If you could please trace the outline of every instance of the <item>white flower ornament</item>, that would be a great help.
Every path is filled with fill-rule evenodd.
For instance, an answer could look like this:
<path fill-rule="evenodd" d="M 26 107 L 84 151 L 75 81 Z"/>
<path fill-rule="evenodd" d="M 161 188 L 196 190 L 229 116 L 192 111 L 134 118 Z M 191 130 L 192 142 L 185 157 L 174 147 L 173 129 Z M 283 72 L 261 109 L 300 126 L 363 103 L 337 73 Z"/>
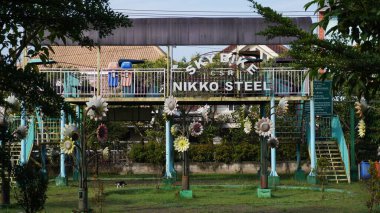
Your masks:
<path fill-rule="evenodd" d="M 288 101 L 287 99 L 283 97 L 284 98 L 281 98 L 278 104 L 276 112 L 279 115 L 283 115 L 287 112 L 289 104 L 288 105 Z"/>
<path fill-rule="evenodd" d="M 274 148 L 278 148 L 279 144 L 279 142 L 277 138 L 276 137 L 272 137 L 268 139 L 267 144 L 270 146 L 268 147 Z"/>
<path fill-rule="evenodd" d="M 11 114 L 15 113 L 20 109 L 21 105 L 20 101 L 13 95 L 8 96 L 5 100 L 9 105 L 11 107 L 7 109 L 7 113 Z"/>
<path fill-rule="evenodd" d="M 197 122 L 192 122 L 189 126 L 190 134 L 194 137 L 200 136 L 203 132 L 203 127 L 201 123 Z"/>
<path fill-rule="evenodd" d="M 252 123 L 248 117 L 247 117 L 244 122 L 244 132 L 247 134 L 251 133 L 252 129 Z"/>
<path fill-rule="evenodd" d="M 200 113 L 207 123 L 209 119 L 208 116 L 208 115 L 210 111 L 210 106 L 206 104 L 205 106 L 201 107 L 197 110 L 198 112 L 199 113 Z"/>
<path fill-rule="evenodd" d="M 63 153 L 68 154 L 72 154 L 75 147 L 74 141 L 73 141 L 71 137 L 65 137 L 63 141 L 60 145 L 60 147 Z"/>
<path fill-rule="evenodd" d="M 102 155 L 104 160 L 109 160 L 110 154 L 109 148 L 107 147 L 102 150 Z"/>
<path fill-rule="evenodd" d="M 73 141 L 75 141 L 79 139 L 79 132 L 78 127 L 74 124 L 67 124 L 69 125 L 65 125 L 63 132 L 64 137 L 68 137 L 72 138 Z"/>
<path fill-rule="evenodd" d="M 164 113 L 168 115 L 173 115 L 177 112 L 177 108 L 178 106 L 176 98 L 172 96 L 169 96 L 169 97 L 165 99 L 164 106 Z"/>
<path fill-rule="evenodd" d="M 261 136 L 265 137 L 267 136 L 271 136 L 273 129 L 273 122 L 268 118 L 264 118 L 263 116 L 263 118 L 258 120 L 255 125 L 255 129 L 256 133 L 260 135 Z"/>
<path fill-rule="evenodd" d="M 181 136 L 177 137 L 174 141 L 174 147 L 176 151 L 181 152 L 187 151 L 189 149 L 190 143 L 188 139 L 187 138 L 183 136 Z"/>
<path fill-rule="evenodd" d="M 27 136 L 27 132 L 28 130 L 27 126 L 20 126 L 13 132 L 13 136 L 17 138 L 18 139 L 23 139 Z"/>
<path fill-rule="evenodd" d="M 108 107 L 108 103 L 106 103 L 104 99 L 100 96 L 95 96 L 91 98 L 86 104 L 87 105 L 86 110 L 88 110 L 87 115 L 92 119 L 96 121 L 98 120 L 102 120 L 102 118 L 106 116 L 106 112 L 108 111 L 107 105 Z"/>

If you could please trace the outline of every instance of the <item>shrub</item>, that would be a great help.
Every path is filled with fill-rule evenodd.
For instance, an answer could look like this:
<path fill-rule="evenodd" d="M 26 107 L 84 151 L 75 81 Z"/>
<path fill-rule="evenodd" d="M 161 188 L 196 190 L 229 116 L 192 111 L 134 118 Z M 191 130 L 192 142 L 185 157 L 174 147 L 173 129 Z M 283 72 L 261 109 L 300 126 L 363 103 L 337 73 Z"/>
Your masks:
<path fill-rule="evenodd" d="M 137 144 L 133 144 L 131 147 L 131 148 L 128 153 L 128 159 L 134 162 L 141 163 L 145 162 L 146 156 L 146 154 L 144 150 L 144 145 L 139 143 Z"/>
<path fill-rule="evenodd" d="M 233 161 L 233 157 L 232 155 L 233 151 L 233 147 L 232 145 L 222 144 L 220 145 L 215 146 L 215 158 L 214 156 L 215 161 L 225 163 L 230 163 Z"/>
<path fill-rule="evenodd" d="M 368 209 L 369 209 L 369 213 L 373 211 L 373 207 L 380 204 L 380 177 L 378 176 L 378 172 L 377 170 L 374 162 L 370 161 L 370 164 L 369 173 L 371 177 L 366 181 L 368 190 L 370 195 L 369 198 L 369 199 L 366 204 Z"/>
<path fill-rule="evenodd" d="M 214 161 L 214 146 L 211 144 L 198 144 L 196 145 L 192 145 L 190 146 L 189 157 L 193 162 L 210 162 Z"/>
<path fill-rule="evenodd" d="M 30 164 L 25 165 L 17 165 L 14 169 L 14 173 L 15 177 L 18 187 L 15 193 L 15 197 L 19 205 L 24 209 L 26 213 L 32 213 L 40 211 L 44 209 L 44 205 L 47 197 L 46 193 L 48 186 L 48 180 L 39 169 L 35 168 Z"/>
<path fill-rule="evenodd" d="M 234 162 L 250 161 L 254 161 L 258 160 L 259 156 L 259 148 L 260 150 L 259 144 L 251 144 L 247 142 L 242 142 L 244 143 L 238 143 L 240 144 L 234 146 L 234 150 L 231 151 L 233 151 L 232 156 Z"/>
<path fill-rule="evenodd" d="M 151 141 L 146 144 L 143 151 L 145 152 L 145 162 L 150 163 L 157 165 L 164 165 L 165 163 L 165 146 L 163 143 L 159 143 Z"/>
<path fill-rule="evenodd" d="M 146 144 L 133 144 L 130 149 L 128 153 L 128 159 L 134 162 L 139 163 L 151 163 L 157 165 L 164 165 L 165 161 L 165 144 L 163 143 L 159 143 L 151 141 Z"/>

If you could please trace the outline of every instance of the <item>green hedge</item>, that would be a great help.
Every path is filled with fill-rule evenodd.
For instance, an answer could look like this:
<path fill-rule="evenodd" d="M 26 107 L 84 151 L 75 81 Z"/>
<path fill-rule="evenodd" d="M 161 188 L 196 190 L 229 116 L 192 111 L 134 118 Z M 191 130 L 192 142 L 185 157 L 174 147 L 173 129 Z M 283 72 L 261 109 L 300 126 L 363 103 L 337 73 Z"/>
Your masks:
<path fill-rule="evenodd" d="M 225 142 L 219 145 L 207 144 L 191 144 L 189 151 L 189 157 L 192 162 L 213 162 L 230 163 L 246 161 L 254 161 L 258 162 L 260 159 L 260 143 L 252 143 L 244 142 L 232 144 Z M 150 142 L 146 144 L 133 144 L 128 154 L 128 157 L 132 162 L 145 163 L 164 164 L 165 160 L 165 143 Z M 277 161 L 296 161 L 296 144 L 280 144 L 280 146 L 277 150 L 277 156 L 276 154 Z M 301 145 L 301 158 L 304 160 L 308 158 L 308 154 L 306 145 Z M 175 156 L 175 161 L 181 161 L 180 156 L 176 151 Z M 270 152 L 268 152 L 268 161 L 270 158 Z"/>

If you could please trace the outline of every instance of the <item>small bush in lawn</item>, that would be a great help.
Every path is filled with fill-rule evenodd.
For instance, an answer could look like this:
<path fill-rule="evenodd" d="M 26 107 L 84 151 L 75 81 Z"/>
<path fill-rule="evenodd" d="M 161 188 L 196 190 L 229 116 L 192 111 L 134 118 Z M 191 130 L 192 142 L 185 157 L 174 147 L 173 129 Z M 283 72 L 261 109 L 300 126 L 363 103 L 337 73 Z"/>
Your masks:
<path fill-rule="evenodd" d="M 368 209 L 369 209 L 369 213 L 373 211 L 373 207 L 379 205 L 380 203 L 380 177 L 378 176 L 378 172 L 377 170 L 374 162 L 370 161 L 370 164 L 369 173 L 371 177 L 366 182 L 369 193 L 370 194 L 369 199 L 366 204 Z"/>
<path fill-rule="evenodd" d="M 323 157 L 322 157 L 318 159 L 317 166 L 317 176 L 321 184 L 322 195 L 322 199 L 323 201 L 324 197 L 325 186 L 327 182 L 327 174 L 328 168 L 330 164 L 330 163 L 327 158 Z"/>
<path fill-rule="evenodd" d="M 44 209 L 45 202 L 47 197 L 46 193 L 48 186 L 48 181 L 43 174 L 39 169 L 34 167 L 30 163 L 25 165 L 17 165 L 14 169 L 14 173 L 17 184 L 17 187 L 15 191 L 15 197 L 19 205 L 24 209 L 26 213 L 32 213 L 40 211 Z"/>

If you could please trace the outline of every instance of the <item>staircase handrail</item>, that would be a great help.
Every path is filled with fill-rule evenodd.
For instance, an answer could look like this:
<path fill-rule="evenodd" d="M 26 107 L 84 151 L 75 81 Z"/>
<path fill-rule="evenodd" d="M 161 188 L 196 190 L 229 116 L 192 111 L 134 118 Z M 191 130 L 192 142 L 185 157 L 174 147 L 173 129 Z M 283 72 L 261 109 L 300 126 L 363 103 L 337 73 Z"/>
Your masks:
<path fill-rule="evenodd" d="M 33 117 L 31 117 L 28 127 L 28 131 L 27 136 L 25 139 L 25 149 L 26 157 L 25 162 L 28 162 L 29 159 L 32 151 L 33 149 L 34 142 L 35 138 L 35 133 L 34 122 L 35 118 Z"/>
<path fill-rule="evenodd" d="M 340 152 L 342 160 L 345 166 L 345 170 L 348 180 L 349 184 L 351 182 L 350 177 L 350 163 L 349 152 L 347 144 L 345 139 L 344 134 L 339 117 L 340 116 L 334 115 L 331 123 L 332 133 L 332 137 L 336 139 Z"/>

